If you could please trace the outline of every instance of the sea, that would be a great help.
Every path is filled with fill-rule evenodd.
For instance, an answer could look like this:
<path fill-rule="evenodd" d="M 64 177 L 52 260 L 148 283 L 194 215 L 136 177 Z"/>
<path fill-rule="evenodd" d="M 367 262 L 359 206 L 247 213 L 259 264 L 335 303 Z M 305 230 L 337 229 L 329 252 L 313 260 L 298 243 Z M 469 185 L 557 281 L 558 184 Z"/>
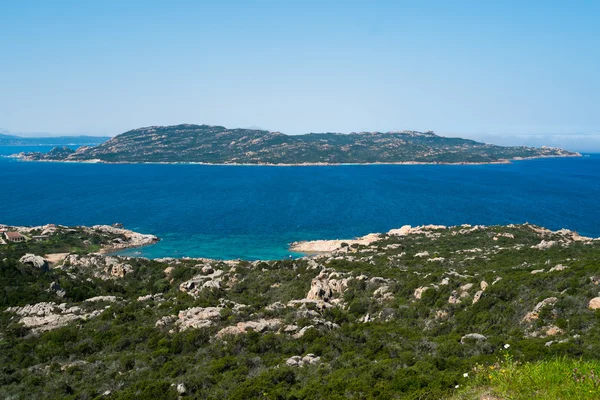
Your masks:
<path fill-rule="evenodd" d="M 589 154 L 576 158 L 552 158 L 517 161 L 510 164 L 475 165 L 354 165 L 332 166 L 219 166 L 188 164 L 103 164 L 27 162 L 1 156 L 26 151 L 50 151 L 48 146 L 0 147 L 0 224 L 17 225 L 38 225 L 50 223 L 67 225 L 122 224 L 129 229 L 158 236 L 162 240 L 155 245 L 127 250 L 119 254 L 149 257 L 203 257 L 219 259 L 278 259 L 300 256 L 289 251 L 289 244 L 294 241 L 321 239 L 347 239 L 375 232 L 383 232 L 406 225 L 438 224 L 442 225 L 532 223 L 554 229 L 568 228 L 587 236 L 600 237 L 600 154 Z"/>

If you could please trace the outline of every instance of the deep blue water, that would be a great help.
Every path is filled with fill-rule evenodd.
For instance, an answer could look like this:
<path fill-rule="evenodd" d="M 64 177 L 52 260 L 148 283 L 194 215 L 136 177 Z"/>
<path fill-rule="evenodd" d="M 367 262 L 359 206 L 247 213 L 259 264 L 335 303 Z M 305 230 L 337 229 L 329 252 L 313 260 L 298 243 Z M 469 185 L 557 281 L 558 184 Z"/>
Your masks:
<path fill-rule="evenodd" d="M 296 240 L 349 238 L 373 232 L 381 232 L 407 224 L 498 224 L 532 222 L 553 229 L 568 228 L 590 236 L 600 236 L 600 154 L 585 157 L 529 160 L 506 165 L 444 166 L 437 165 L 278 167 L 176 165 L 131 164 L 127 165 L 22 162 L 0 157 L 0 192 L 3 200 L 0 209 L 0 223 L 16 225 L 50 224 L 81 225 L 123 223 L 127 228 L 158 235 L 162 240 L 159 244 L 141 249 L 127 250 L 128 255 L 138 252 L 147 257 L 186 256 L 220 258 L 270 259 L 288 256 L 288 243 Z M 23 149 L 0 147 L 0 154 L 10 154 Z"/>

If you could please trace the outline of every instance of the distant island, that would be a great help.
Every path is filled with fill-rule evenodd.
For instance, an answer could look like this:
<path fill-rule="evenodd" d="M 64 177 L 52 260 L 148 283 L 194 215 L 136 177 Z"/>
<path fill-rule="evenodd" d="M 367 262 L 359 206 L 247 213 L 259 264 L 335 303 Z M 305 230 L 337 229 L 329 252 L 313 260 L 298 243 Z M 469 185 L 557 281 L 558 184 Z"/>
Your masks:
<path fill-rule="evenodd" d="M 0 134 L 0 146 L 60 146 L 75 145 L 73 146 L 91 145 L 95 145 L 103 143 L 110 139 L 110 137 L 98 136 L 86 136 L 82 135 L 76 136 L 37 137 L 23 137 L 14 135 Z"/>
<path fill-rule="evenodd" d="M 441 137 L 430 131 L 422 132 L 413 131 L 341 133 L 314 133 L 299 135 L 287 135 L 277 132 L 253 129 L 230 129 L 220 126 L 182 124 L 174 126 L 155 126 L 130 130 L 94 147 L 83 146 L 76 150 L 66 147 L 58 147 L 47 153 L 22 153 L 15 156 L 27 160 L 121 163 L 189 163 L 279 165 L 403 163 L 454 164 L 505 163 L 511 160 L 546 157 L 581 156 L 577 153 L 551 147 L 501 146 L 487 144 L 468 139 Z"/>

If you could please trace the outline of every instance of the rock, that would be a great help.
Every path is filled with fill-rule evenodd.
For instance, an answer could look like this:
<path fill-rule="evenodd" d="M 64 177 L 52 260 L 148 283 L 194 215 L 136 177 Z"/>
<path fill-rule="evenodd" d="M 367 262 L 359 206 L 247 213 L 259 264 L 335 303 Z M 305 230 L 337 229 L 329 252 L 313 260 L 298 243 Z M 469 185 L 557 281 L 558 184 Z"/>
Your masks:
<path fill-rule="evenodd" d="M 538 319 L 539 317 L 539 313 L 544 307 L 553 305 L 559 300 L 555 297 L 551 297 L 543 300 L 537 304 L 531 312 L 527 313 L 523 319 L 521 320 L 524 322 L 531 322 Z"/>
<path fill-rule="evenodd" d="M 48 271 L 49 270 L 49 266 L 47 261 L 42 257 L 34 254 L 25 254 L 25 255 L 21 257 L 19 261 L 22 263 L 27 264 L 44 271 Z"/>
<path fill-rule="evenodd" d="M 301 365 L 302 359 L 300 356 L 295 356 L 288 358 L 286 361 L 286 365 L 293 367 L 297 367 Z"/>
<path fill-rule="evenodd" d="M 461 286 L 460 289 L 463 292 L 469 291 L 474 285 L 472 283 L 468 283 L 466 284 Z"/>
<path fill-rule="evenodd" d="M 209 265 L 206 265 L 202 267 L 202 273 L 205 274 L 212 274 L 214 271 L 213 267 Z"/>
<path fill-rule="evenodd" d="M 545 250 L 548 249 L 553 246 L 557 244 L 557 242 L 555 241 L 550 241 L 542 240 L 538 245 L 534 245 L 530 247 L 541 250 Z"/>
<path fill-rule="evenodd" d="M 179 383 L 176 388 L 177 392 L 181 395 L 185 395 L 187 391 L 185 384 L 181 383 Z"/>
<path fill-rule="evenodd" d="M 163 294 L 164 293 L 158 293 L 153 295 L 151 294 L 143 296 L 139 296 L 137 299 L 137 301 L 141 301 L 139 302 L 146 301 L 164 301 Z"/>
<path fill-rule="evenodd" d="M 532 274 L 536 274 L 543 273 L 544 271 L 544 269 L 540 269 L 536 270 L 532 270 L 531 273 Z"/>
<path fill-rule="evenodd" d="M 398 229 L 393 229 L 389 231 L 388 230 L 388 235 L 393 236 L 403 236 L 407 235 L 411 233 L 411 226 L 409 225 L 405 225 Z"/>
<path fill-rule="evenodd" d="M 196 329 L 205 328 L 213 325 L 214 320 L 219 319 L 224 308 L 220 307 L 208 307 L 204 308 L 200 307 L 193 307 L 179 312 L 175 324 L 181 331 L 183 331 L 191 328 Z"/>
<path fill-rule="evenodd" d="M 477 303 L 480 299 L 484 291 L 482 290 L 480 290 L 476 292 L 473 298 L 472 304 L 473 304 Z"/>
<path fill-rule="evenodd" d="M 449 303 L 452 304 L 460 304 L 461 302 L 459 293 L 456 290 L 452 292 L 448 300 Z"/>
<path fill-rule="evenodd" d="M 123 258 L 113 256 L 93 255 L 80 255 L 72 254 L 65 258 L 65 260 L 62 266 L 71 269 L 77 269 L 90 270 L 94 276 L 104 280 L 119 278 L 123 278 L 127 274 L 133 272 L 133 267 L 127 263 L 123 262 Z"/>
<path fill-rule="evenodd" d="M 425 257 L 429 256 L 429 255 L 428 251 L 424 251 L 422 252 L 416 253 L 414 257 Z"/>
<path fill-rule="evenodd" d="M 328 302 L 337 295 L 342 295 L 348 284 L 348 279 L 340 278 L 342 279 L 332 279 L 335 273 L 333 273 L 328 276 L 323 272 L 311 281 L 311 288 L 306 297 L 307 300 L 320 300 Z"/>
<path fill-rule="evenodd" d="M 53 281 L 49 286 L 48 290 L 47 291 L 52 293 L 53 291 L 58 297 L 62 298 L 66 295 L 66 291 L 62 289 L 59 283 Z"/>
<path fill-rule="evenodd" d="M 267 331 L 274 331 L 278 329 L 282 325 L 282 321 L 279 319 L 261 319 L 257 321 L 240 322 L 233 326 L 229 326 L 222 329 L 216 335 L 219 339 L 226 335 L 236 335 L 245 333 L 248 330 L 253 330 L 260 333 Z"/>
<path fill-rule="evenodd" d="M 316 328 L 312 325 L 309 325 L 302 328 L 301 328 L 299 332 L 293 335 L 293 337 L 297 339 L 303 336 L 307 331 L 311 329 L 315 329 Z"/>
<path fill-rule="evenodd" d="M 547 327 L 546 332 L 545 331 L 546 336 L 553 336 L 558 335 L 564 333 L 564 331 L 560 328 L 556 326 L 552 325 L 551 325 Z"/>
<path fill-rule="evenodd" d="M 122 249 L 134 247 L 138 247 L 152 244 L 158 242 L 158 237 L 147 234 L 142 234 L 129 230 L 107 225 L 96 225 L 90 228 L 84 228 L 93 233 L 106 233 L 114 235 L 118 235 L 124 237 L 124 240 L 120 238 L 110 246 L 113 249 Z"/>
<path fill-rule="evenodd" d="M 303 367 L 308 365 L 312 365 L 316 364 L 320 361 L 320 357 L 318 357 L 313 354 L 307 354 L 307 355 L 303 357 L 299 356 L 295 356 L 291 357 L 286 360 L 286 365 L 290 366 L 291 367 Z"/>
<path fill-rule="evenodd" d="M 392 299 L 393 295 L 390 291 L 390 287 L 386 285 L 383 285 L 374 291 L 373 296 L 377 298 L 380 302 L 386 300 Z"/>
<path fill-rule="evenodd" d="M 117 301 L 117 297 L 113 296 L 98 296 L 90 298 L 89 298 L 83 301 L 88 302 L 98 302 L 102 301 L 111 302 L 115 302 Z"/>
<path fill-rule="evenodd" d="M 213 272 L 207 275 L 197 275 L 192 278 L 191 279 L 180 284 L 179 290 L 187 293 L 196 298 L 202 290 L 211 289 L 221 289 L 221 282 L 224 275 L 224 270 L 214 270 Z"/>
<path fill-rule="evenodd" d="M 560 271 L 566 270 L 570 267 L 566 266 L 560 264 L 553 267 L 549 270 L 549 272 Z"/>
<path fill-rule="evenodd" d="M 484 291 L 486 290 L 489 285 L 488 284 L 486 281 L 481 281 L 480 286 L 481 290 Z"/>
<path fill-rule="evenodd" d="M 413 296 L 414 294 L 415 299 L 421 299 L 423 294 L 426 290 L 430 289 L 431 288 L 427 286 L 423 286 L 416 289 L 415 290 Z"/>
<path fill-rule="evenodd" d="M 203 284 L 202 287 L 204 289 L 221 289 L 220 280 L 211 280 L 213 281 L 208 281 Z"/>
<path fill-rule="evenodd" d="M 467 343 L 469 341 L 474 341 L 479 342 L 488 340 L 487 339 L 487 337 L 483 335 L 476 333 L 469 333 L 471 334 L 464 335 L 461 339 L 461 344 Z"/>
<path fill-rule="evenodd" d="M 595 297 L 589 301 L 588 308 L 594 310 L 596 309 L 600 309 L 600 297 Z"/>
<path fill-rule="evenodd" d="M 449 283 L 449 279 L 450 278 L 447 277 L 443 278 L 440 284 L 441 285 L 448 285 Z"/>
<path fill-rule="evenodd" d="M 35 333 L 43 332 L 59 328 L 78 320 L 84 320 L 98 316 L 103 310 L 98 310 L 90 312 L 86 312 L 77 306 L 67 308 L 66 303 L 58 305 L 53 302 L 43 302 L 35 304 L 20 307 L 10 307 L 5 311 L 14 313 L 22 318 L 18 321 Z"/>

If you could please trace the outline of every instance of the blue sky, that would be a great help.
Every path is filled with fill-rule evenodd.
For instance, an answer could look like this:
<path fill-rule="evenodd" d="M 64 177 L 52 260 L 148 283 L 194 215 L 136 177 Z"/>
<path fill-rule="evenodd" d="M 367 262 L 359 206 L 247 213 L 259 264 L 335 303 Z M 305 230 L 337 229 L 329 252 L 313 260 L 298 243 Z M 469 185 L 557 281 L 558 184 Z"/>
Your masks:
<path fill-rule="evenodd" d="M 81 133 L 114 135 L 141 126 L 186 123 L 204 123 L 238 127 L 257 127 L 292 134 L 329 131 L 433 130 L 440 134 L 473 138 L 501 144 L 559 145 L 578 150 L 600 150 L 600 2 L 596 1 L 261 1 L 19 1 L 0 3 L 0 128 L 13 132 Z"/>

